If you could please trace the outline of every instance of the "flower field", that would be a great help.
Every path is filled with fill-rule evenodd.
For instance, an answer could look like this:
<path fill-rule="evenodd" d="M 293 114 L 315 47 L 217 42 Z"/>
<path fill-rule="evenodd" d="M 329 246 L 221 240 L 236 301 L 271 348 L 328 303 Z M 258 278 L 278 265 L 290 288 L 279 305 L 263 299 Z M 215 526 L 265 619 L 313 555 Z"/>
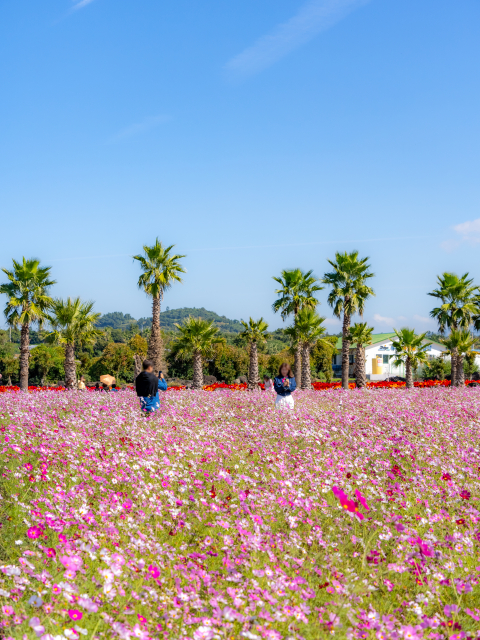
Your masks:
<path fill-rule="evenodd" d="M 238 393 L 229 389 L 208 393 L 188 391 L 163 394 L 161 414 L 142 417 L 134 393 L 1 393 L 0 398 L 1 485 L 0 520 L 0 637 L 14 639 L 194 639 L 319 639 L 323 638 L 430 639 L 480 638 L 480 388 L 404 389 L 295 392 L 295 412 L 275 412 L 271 394 Z"/>

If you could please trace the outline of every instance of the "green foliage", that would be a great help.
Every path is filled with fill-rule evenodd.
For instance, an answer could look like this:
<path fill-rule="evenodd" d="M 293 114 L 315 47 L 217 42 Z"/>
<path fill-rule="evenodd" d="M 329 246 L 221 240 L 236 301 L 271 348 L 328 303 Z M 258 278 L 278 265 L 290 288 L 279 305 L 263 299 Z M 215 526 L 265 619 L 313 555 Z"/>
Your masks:
<path fill-rule="evenodd" d="M 433 379 L 444 380 L 447 373 L 447 363 L 442 357 L 438 357 L 430 360 L 423 366 L 422 375 L 424 379 Z"/>
<path fill-rule="evenodd" d="M 136 334 L 129 340 L 128 345 L 133 354 L 140 356 L 142 358 L 146 358 L 148 348 L 148 344 L 146 340 L 140 334 Z"/>
<path fill-rule="evenodd" d="M 318 283 L 318 279 L 312 275 L 312 271 L 304 272 L 301 269 L 283 270 L 280 277 L 273 278 L 281 287 L 274 292 L 279 296 L 272 306 L 274 313 L 280 312 L 283 321 L 292 314 L 296 315 L 303 308 L 309 308 L 313 309 L 317 306 L 318 301 L 315 297 L 316 293 L 323 289 Z"/>
<path fill-rule="evenodd" d="M 353 343 L 357 345 L 366 346 L 372 344 L 372 335 L 374 328 L 372 327 L 368 327 L 368 323 L 356 323 L 350 328 L 349 335 L 349 340 Z"/>
<path fill-rule="evenodd" d="M 434 308 L 430 313 L 431 317 L 435 318 L 438 322 L 441 334 L 443 334 L 446 328 L 453 329 L 462 328 L 466 329 L 471 323 L 475 321 L 475 316 L 480 313 L 478 293 L 479 287 L 472 284 L 474 279 L 469 279 L 469 274 L 467 273 L 460 277 L 453 273 L 446 272 L 437 277 L 438 288 L 428 294 L 439 299 L 441 303 L 439 307 Z"/>
<path fill-rule="evenodd" d="M 188 360 L 192 358 L 195 353 L 200 353 L 204 360 L 212 357 L 214 353 L 214 348 L 216 344 L 225 343 L 225 339 L 220 336 L 218 328 L 214 327 L 213 322 L 209 322 L 202 319 L 189 317 L 183 325 L 177 325 L 180 335 L 176 337 L 172 345 L 171 354 L 178 359 Z"/>
<path fill-rule="evenodd" d="M 111 330 L 110 335 L 113 342 L 118 343 L 125 343 L 126 341 L 126 331 L 122 331 L 124 330 L 117 328 L 115 328 Z"/>
<path fill-rule="evenodd" d="M 331 381 L 332 375 L 332 358 L 336 351 L 336 346 L 337 338 L 334 336 L 325 336 L 322 340 L 317 342 L 313 347 L 310 354 L 313 373 L 313 378 L 316 378 L 320 380 Z"/>
<path fill-rule="evenodd" d="M 368 258 L 358 259 L 358 251 L 348 253 L 336 252 L 334 261 L 328 260 L 334 271 L 324 274 L 323 282 L 331 286 L 331 291 L 328 297 L 328 304 L 333 308 L 333 312 L 336 317 L 341 318 L 342 312 L 350 316 L 356 313 L 363 315 L 366 300 L 371 296 L 375 295 L 372 289 L 366 284 L 366 280 L 375 276 L 369 271 Z"/>
<path fill-rule="evenodd" d="M 55 299 L 52 303 L 52 311 L 49 316 L 49 320 L 52 330 L 46 337 L 45 342 L 52 344 L 74 345 L 78 347 L 93 344 L 100 335 L 100 331 L 94 327 L 100 315 L 93 312 L 93 302 L 82 302 L 79 297 L 73 299 L 69 298 L 65 300 L 59 299 Z"/>
<path fill-rule="evenodd" d="M 64 349 L 60 346 L 53 346 L 45 344 L 41 344 L 30 351 L 29 374 L 30 384 L 39 385 L 53 384 L 58 382 L 64 380 L 65 374 L 63 363 L 64 359 Z"/>
<path fill-rule="evenodd" d="M 133 380 L 134 371 L 133 360 L 133 353 L 127 344 L 120 343 L 109 343 L 104 350 L 102 356 L 93 360 L 88 371 L 88 378 L 93 381 L 98 381 L 101 375 L 109 374 L 114 376 L 118 383 L 126 382 L 131 383 Z"/>
<path fill-rule="evenodd" d="M 265 344 L 266 340 L 268 325 L 263 319 L 263 317 L 256 321 L 254 321 L 250 316 L 249 322 L 241 321 L 244 330 L 239 335 L 239 339 L 245 344 L 257 343 L 258 345 Z"/>
<path fill-rule="evenodd" d="M 323 324 L 325 318 L 318 315 L 314 308 L 305 307 L 300 310 L 297 315 L 293 326 L 286 329 L 284 333 L 291 338 L 292 344 L 296 345 L 297 343 L 311 347 L 324 336 L 326 330 Z"/>
<path fill-rule="evenodd" d="M 161 323 L 162 327 L 168 331 L 177 331 L 176 324 L 182 324 L 189 316 L 200 318 L 212 322 L 220 331 L 228 333 L 237 334 L 243 329 L 240 321 L 228 319 L 226 316 L 221 316 L 212 311 L 209 311 L 203 308 L 184 308 L 162 311 L 160 315 Z M 150 326 L 152 322 L 152 318 L 142 318 L 137 321 L 140 327 L 146 327 Z"/>
<path fill-rule="evenodd" d="M 25 260 L 25 256 L 21 263 L 13 260 L 13 270 L 2 269 L 10 282 L 0 285 L 0 293 L 5 294 L 8 298 L 4 313 L 8 324 L 13 327 L 17 327 L 27 324 L 37 323 L 41 326 L 46 317 L 52 301 L 48 294 L 48 290 L 56 282 L 50 279 L 50 267 L 40 267 L 40 262 L 36 259 Z"/>
<path fill-rule="evenodd" d="M 9 335 L 8 331 L 0 330 L 0 361 L 7 357 L 12 357 L 16 352 L 17 354 L 18 348 L 13 343 L 9 342 Z"/>
<path fill-rule="evenodd" d="M 127 329 L 131 325 L 136 323 L 136 320 L 129 314 L 124 314 L 121 312 L 113 312 L 100 316 L 95 325 L 99 328 L 103 328 L 108 327 L 114 329 Z"/>
<path fill-rule="evenodd" d="M 164 247 L 157 237 L 155 244 L 151 246 L 144 245 L 144 255 L 137 255 L 132 258 L 139 262 L 143 272 L 140 276 L 138 282 L 138 287 L 153 298 L 157 298 L 162 297 L 165 291 L 175 282 L 182 282 L 181 276 L 185 271 L 179 261 L 185 255 L 171 255 L 171 251 L 175 245 Z"/>
<path fill-rule="evenodd" d="M 426 333 L 417 335 L 413 329 L 405 328 L 398 330 L 394 329 L 397 336 L 397 340 L 392 340 L 392 345 L 397 353 L 389 357 L 394 359 L 394 366 L 397 367 L 409 360 L 414 370 L 418 368 L 420 364 L 426 363 L 428 359 L 426 352 L 431 343 L 422 344 L 425 339 Z"/>

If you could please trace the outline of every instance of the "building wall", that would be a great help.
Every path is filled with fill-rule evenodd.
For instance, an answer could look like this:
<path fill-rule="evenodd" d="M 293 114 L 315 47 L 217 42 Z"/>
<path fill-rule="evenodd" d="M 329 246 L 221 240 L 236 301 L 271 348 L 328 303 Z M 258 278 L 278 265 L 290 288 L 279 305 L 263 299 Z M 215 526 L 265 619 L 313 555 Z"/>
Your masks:
<path fill-rule="evenodd" d="M 405 365 L 403 364 L 399 367 L 394 367 L 393 362 L 394 358 L 390 357 L 395 355 L 391 340 L 386 340 L 373 345 L 367 346 L 365 350 L 366 366 L 366 374 L 373 380 L 380 380 L 394 376 L 405 377 Z M 432 344 L 427 352 L 430 359 L 440 356 L 446 349 L 442 345 Z M 380 374 L 373 374 L 373 359 L 380 358 L 382 370 Z M 341 353 L 336 355 L 333 367 L 336 372 L 341 371 L 342 357 Z M 354 374 L 354 355 L 355 349 L 350 349 L 350 375 Z M 480 361 L 480 356 L 477 357 Z"/>

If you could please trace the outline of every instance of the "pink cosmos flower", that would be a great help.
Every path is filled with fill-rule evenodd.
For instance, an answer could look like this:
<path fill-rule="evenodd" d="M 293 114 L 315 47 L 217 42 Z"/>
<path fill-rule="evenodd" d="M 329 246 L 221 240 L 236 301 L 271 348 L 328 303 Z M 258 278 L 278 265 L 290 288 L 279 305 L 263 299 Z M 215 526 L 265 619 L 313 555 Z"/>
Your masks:
<path fill-rule="evenodd" d="M 151 565 L 148 568 L 149 573 L 155 578 L 158 578 L 160 575 L 160 570 L 157 566 Z"/>
<path fill-rule="evenodd" d="M 56 552 L 55 549 L 51 548 L 47 548 L 45 551 L 46 555 L 50 557 L 54 557 L 56 556 Z"/>
<path fill-rule="evenodd" d="M 32 539 L 36 539 L 39 538 L 42 534 L 42 529 L 37 526 L 33 526 L 28 529 L 27 534 L 28 538 Z"/>
<path fill-rule="evenodd" d="M 69 609 L 68 612 L 69 617 L 73 620 L 81 620 L 83 616 L 82 612 L 76 609 Z"/>
<path fill-rule="evenodd" d="M 83 559 L 79 556 L 61 556 L 59 559 L 61 563 L 65 566 L 66 569 L 70 571 L 75 572 L 79 570 L 83 564 Z"/>
<path fill-rule="evenodd" d="M 122 507 L 126 510 L 132 509 L 131 508 L 133 503 L 132 502 L 130 499 L 127 499 L 122 505 Z"/>
<path fill-rule="evenodd" d="M 367 510 L 369 510 L 370 509 L 367 503 L 365 498 L 357 488 L 355 491 L 355 495 L 362 506 Z"/>
<path fill-rule="evenodd" d="M 10 616 L 14 614 L 14 610 L 11 606 L 5 605 L 6 606 L 2 606 L 2 611 L 6 616 Z"/>
<path fill-rule="evenodd" d="M 359 510 L 357 505 L 354 501 L 350 500 L 346 494 L 342 490 L 335 486 L 333 486 L 332 491 L 339 501 L 343 509 L 355 514 L 358 519 L 363 520 L 364 518 L 363 514 Z"/>

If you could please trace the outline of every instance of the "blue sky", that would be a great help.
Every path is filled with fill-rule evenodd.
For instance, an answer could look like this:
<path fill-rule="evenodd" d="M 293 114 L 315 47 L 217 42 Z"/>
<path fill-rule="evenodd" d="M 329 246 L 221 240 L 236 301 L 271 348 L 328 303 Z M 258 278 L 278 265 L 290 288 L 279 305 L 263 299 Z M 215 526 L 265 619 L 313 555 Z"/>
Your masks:
<path fill-rule="evenodd" d="M 282 268 L 301 267 L 322 276 L 335 252 L 356 249 L 371 258 L 376 296 L 368 305 L 365 317 L 379 332 L 407 324 L 421 330 L 436 328 L 428 319 L 436 275 L 445 270 L 471 273 L 480 284 L 480 83 L 480 2 L 476 0 L 163 0 L 82 0 L 4 0 L 0 5 L 1 102 L 0 167 L 0 265 L 9 267 L 12 257 L 37 256 L 53 267 L 56 295 L 94 299 L 99 312 L 122 311 L 138 317 L 150 314 L 149 300 L 135 288 L 139 271 L 130 257 L 157 236 L 187 255 L 185 282 L 167 293 L 165 307 L 202 306 L 233 318 L 265 317 L 275 328 L 283 323 L 271 311 L 275 287 L 272 279 Z M 326 303 L 327 290 L 321 292 L 319 311 L 328 318 L 330 331 L 339 330 Z"/>

